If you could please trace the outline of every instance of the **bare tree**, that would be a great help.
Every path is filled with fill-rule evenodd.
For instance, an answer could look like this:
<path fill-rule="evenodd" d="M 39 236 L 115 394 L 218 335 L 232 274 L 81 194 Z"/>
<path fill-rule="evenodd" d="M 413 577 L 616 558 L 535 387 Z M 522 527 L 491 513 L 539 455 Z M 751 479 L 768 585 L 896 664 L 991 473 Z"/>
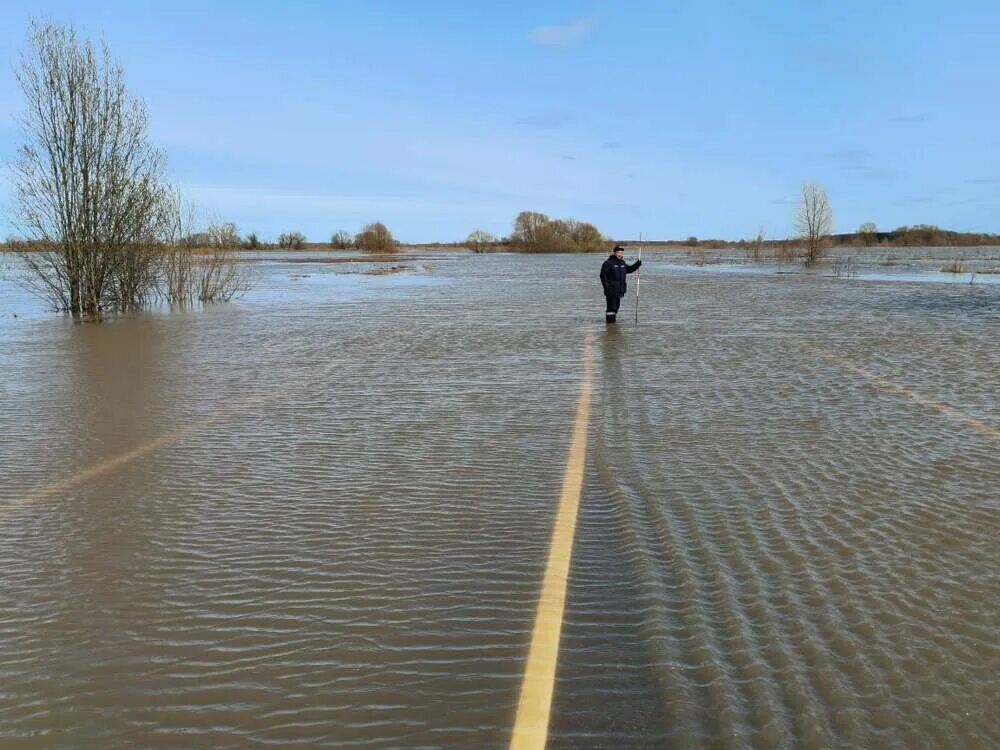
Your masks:
<path fill-rule="evenodd" d="M 478 229 L 469 233 L 465 241 L 465 245 L 475 253 L 483 253 L 491 246 L 497 244 L 497 238 L 487 231 Z"/>
<path fill-rule="evenodd" d="M 868 222 L 861 224 L 858 230 L 858 234 L 866 247 L 870 247 L 876 244 L 878 238 L 877 233 L 877 227 L 875 223 L 871 222 Z"/>
<path fill-rule="evenodd" d="M 279 235 L 278 242 L 278 247 L 282 249 L 292 249 L 296 250 L 301 249 L 307 238 L 301 232 L 289 232 Z"/>
<path fill-rule="evenodd" d="M 160 247 L 172 223 L 170 193 L 163 180 L 164 156 L 147 142 L 147 114 L 142 101 L 127 94 L 123 69 L 113 62 L 106 44 L 96 53 L 90 41 L 79 41 L 74 27 L 32 23 L 27 51 L 23 52 L 15 73 L 27 103 L 21 122 L 25 139 L 12 166 L 15 226 L 41 250 L 24 255 L 35 288 L 57 309 L 71 312 L 75 317 L 100 318 L 104 312 L 131 310 L 145 303 L 155 288 Z"/>
<path fill-rule="evenodd" d="M 351 248 L 353 245 L 353 237 L 346 231 L 340 230 L 332 235 L 330 243 L 333 249 L 345 250 Z"/>
<path fill-rule="evenodd" d="M 515 218 L 514 229 L 511 235 L 512 244 L 529 251 L 538 251 L 545 247 L 545 242 L 549 234 L 548 228 L 551 223 L 550 217 L 542 213 L 530 211 L 523 211 Z"/>
<path fill-rule="evenodd" d="M 240 268 L 236 249 L 217 247 L 208 255 L 199 256 L 195 261 L 191 294 L 202 302 L 226 302 L 242 294 L 250 288 L 250 279 Z"/>
<path fill-rule="evenodd" d="M 174 206 L 171 213 L 172 219 L 160 264 L 160 273 L 158 287 L 159 296 L 169 302 L 186 302 L 193 282 L 193 267 L 191 251 L 195 246 L 192 240 L 192 229 L 196 220 L 196 210 L 192 204 L 184 201 L 179 191 L 175 190 L 170 194 Z"/>
<path fill-rule="evenodd" d="M 221 249 L 235 249 L 239 247 L 241 243 L 238 228 L 236 224 L 232 222 L 218 222 L 209 226 L 205 231 L 209 238 L 210 247 Z"/>
<path fill-rule="evenodd" d="M 820 261 L 825 253 L 833 226 L 832 212 L 827 194 L 823 188 L 814 183 L 804 183 L 802 187 L 802 201 L 799 205 L 793 226 L 799 237 L 806 244 L 805 263 L 810 266 Z"/>
<path fill-rule="evenodd" d="M 172 193 L 174 221 L 170 231 L 169 240 L 162 249 L 157 288 L 159 296 L 167 302 L 185 304 L 197 300 L 203 302 L 217 302 L 228 301 L 251 288 L 251 280 L 245 266 L 241 266 L 238 255 L 239 237 L 237 226 L 231 222 L 216 222 L 203 231 L 197 232 L 191 231 L 198 220 L 198 213 L 192 205 L 183 201 L 179 193 Z"/>
<path fill-rule="evenodd" d="M 375 222 L 365 226 L 355 237 L 355 245 L 361 250 L 367 252 L 391 252 L 395 250 L 395 241 L 390 231 L 385 225 L 380 222 Z"/>
<path fill-rule="evenodd" d="M 565 223 L 572 250 L 584 252 L 596 250 L 606 244 L 606 240 L 594 224 L 586 222 L 569 219 Z"/>

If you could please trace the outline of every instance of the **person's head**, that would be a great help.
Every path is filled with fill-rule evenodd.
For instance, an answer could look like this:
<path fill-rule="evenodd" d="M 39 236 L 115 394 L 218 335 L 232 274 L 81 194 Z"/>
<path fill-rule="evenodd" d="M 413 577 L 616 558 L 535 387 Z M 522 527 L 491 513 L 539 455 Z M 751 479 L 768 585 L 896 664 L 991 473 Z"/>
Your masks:
<path fill-rule="evenodd" d="M 621 245 L 616 245 L 613 250 L 613 256 L 620 259 L 624 257 L 624 249 Z"/>

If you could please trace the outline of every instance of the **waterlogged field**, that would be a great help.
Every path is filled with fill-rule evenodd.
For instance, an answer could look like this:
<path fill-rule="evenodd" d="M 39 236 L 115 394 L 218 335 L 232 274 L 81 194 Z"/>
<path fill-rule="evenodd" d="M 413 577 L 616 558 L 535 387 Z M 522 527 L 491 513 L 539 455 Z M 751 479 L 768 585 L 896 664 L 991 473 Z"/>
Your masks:
<path fill-rule="evenodd" d="M 582 387 L 591 387 L 580 501 L 548 727 L 548 747 L 995 747 L 1000 741 L 1000 578 L 1000 406 L 1000 289 L 991 276 L 940 274 L 948 249 L 858 260 L 853 274 L 802 274 L 796 266 L 694 265 L 686 253 L 649 252 L 642 270 L 639 326 L 634 325 L 633 282 L 618 326 L 605 328 L 596 256 L 428 255 L 392 261 L 397 273 L 369 274 L 369 263 L 303 263 L 318 253 L 254 257 L 255 288 L 235 303 L 194 311 L 163 309 L 98 325 L 77 325 L 49 313 L 8 279 L 0 282 L 0 739 L 3 748 L 381 747 L 506 747 L 511 738 Z M 998 264 L 999 250 L 987 247 L 962 253 L 981 273 Z"/>

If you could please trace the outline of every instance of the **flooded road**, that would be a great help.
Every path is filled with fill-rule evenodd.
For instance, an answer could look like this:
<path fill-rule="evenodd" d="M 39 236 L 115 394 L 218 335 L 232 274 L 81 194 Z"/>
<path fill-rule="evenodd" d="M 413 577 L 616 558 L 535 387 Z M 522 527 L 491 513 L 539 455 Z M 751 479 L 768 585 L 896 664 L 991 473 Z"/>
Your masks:
<path fill-rule="evenodd" d="M 1000 740 L 1000 490 L 1000 286 L 685 271 L 653 253 L 642 269 L 640 326 L 632 324 L 634 283 L 622 307 L 623 324 L 606 329 L 597 274 L 602 256 L 440 255 L 408 263 L 413 270 L 376 277 L 352 266 L 267 261 L 254 264 L 257 286 L 240 301 L 202 311 L 162 311 L 97 325 L 75 325 L 48 313 L 9 282 L 0 282 L 0 742 L 3 748 L 507 747 L 511 738 L 585 374 L 592 368 L 584 462 L 548 731 L 548 748 L 845 747 L 995 747 Z"/>

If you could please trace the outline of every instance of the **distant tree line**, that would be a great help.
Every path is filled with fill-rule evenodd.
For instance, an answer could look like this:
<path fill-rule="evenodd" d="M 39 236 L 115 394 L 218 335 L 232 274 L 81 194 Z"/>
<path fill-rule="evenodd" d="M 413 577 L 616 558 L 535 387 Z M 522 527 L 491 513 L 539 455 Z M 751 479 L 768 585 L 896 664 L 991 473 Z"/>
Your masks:
<path fill-rule="evenodd" d="M 864 247 L 885 246 L 892 247 L 948 246 L 1000 246 L 1000 233 L 960 232 L 942 229 L 932 225 L 901 226 L 891 231 L 860 230 L 856 232 L 830 234 L 829 239 L 830 245 Z M 753 246 L 772 247 L 801 244 L 799 238 L 760 240 L 756 238 L 746 238 L 738 240 L 704 239 L 698 241 L 697 247 L 704 249 L 748 248 Z M 689 247 L 693 244 L 688 240 L 652 240 L 651 244 L 667 247 Z"/>
<path fill-rule="evenodd" d="M 527 252 L 586 252 L 599 249 L 607 243 L 598 229 L 592 224 L 572 219 L 551 219 L 546 214 L 530 211 L 523 211 L 516 217 L 512 234 L 509 240 L 511 249 Z"/>

